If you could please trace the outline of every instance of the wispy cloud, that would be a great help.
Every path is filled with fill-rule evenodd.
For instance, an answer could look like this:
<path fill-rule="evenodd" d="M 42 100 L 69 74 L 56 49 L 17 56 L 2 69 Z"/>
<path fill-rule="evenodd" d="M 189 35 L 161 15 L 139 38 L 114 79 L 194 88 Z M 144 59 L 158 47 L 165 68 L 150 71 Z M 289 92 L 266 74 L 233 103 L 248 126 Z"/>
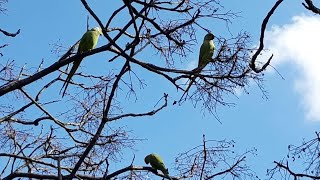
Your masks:
<path fill-rule="evenodd" d="M 281 64 L 292 65 L 297 69 L 299 73 L 295 81 L 295 89 L 298 93 L 300 95 L 302 103 L 306 111 L 306 118 L 309 120 L 320 121 L 320 16 L 314 16 L 300 15 L 292 18 L 292 23 L 280 26 L 273 26 L 266 34 L 266 41 L 265 43 L 267 47 L 274 55 L 272 63 L 273 66 L 277 66 Z"/>

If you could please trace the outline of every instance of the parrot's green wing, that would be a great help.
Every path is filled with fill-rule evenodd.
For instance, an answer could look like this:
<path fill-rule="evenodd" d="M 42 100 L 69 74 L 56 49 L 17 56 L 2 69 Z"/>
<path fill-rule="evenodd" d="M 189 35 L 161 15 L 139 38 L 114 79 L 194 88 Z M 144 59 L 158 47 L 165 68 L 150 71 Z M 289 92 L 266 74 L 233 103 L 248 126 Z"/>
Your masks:
<path fill-rule="evenodd" d="M 67 88 L 70 82 L 72 77 L 75 73 L 79 66 L 82 60 L 83 59 L 77 59 L 79 60 L 75 60 L 73 63 L 72 69 L 70 71 L 62 87 L 62 89 L 64 88 L 62 95 L 62 97 L 64 96 Z"/>
<path fill-rule="evenodd" d="M 145 157 L 145 160 L 146 164 L 150 163 L 150 164 L 154 169 L 162 171 L 162 172 L 168 179 L 172 180 L 169 175 L 168 170 L 165 166 L 163 161 L 159 155 L 152 153 L 154 154 L 149 154 L 149 155 Z"/>
<path fill-rule="evenodd" d="M 213 42 L 214 36 L 213 34 L 209 33 L 205 36 L 205 37 L 200 49 L 199 57 L 198 68 L 200 68 L 199 72 L 200 70 L 200 73 L 202 69 L 211 61 L 215 48 L 215 46 Z"/>
<path fill-rule="evenodd" d="M 101 29 L 99 28 L 93 28 L 85 33 L 82 37 L 80 41 L 79 47 L 78 50 L 78 54 L 94 49 L 97 44 L 99 37 L 101 33 Z"/>
<path fill-rule="evenodd" d="M 101 29 L 102 28 L 96 27 L 86 32 L 82 37 L 80 41 L 77 54 L 80 54 L 91 50 L 94 49 L 97 44 L 100 34 L 102 34 Z M 64 90 L 62 94 L 63 97 L 69 84 L 72 78 L 79 66 L 82 60 L 82 58 L 80 59 L 78 59 L 73 62 L 73 66 L 66 79 L 62 87 L 62 90 L 64 87 Z"/>

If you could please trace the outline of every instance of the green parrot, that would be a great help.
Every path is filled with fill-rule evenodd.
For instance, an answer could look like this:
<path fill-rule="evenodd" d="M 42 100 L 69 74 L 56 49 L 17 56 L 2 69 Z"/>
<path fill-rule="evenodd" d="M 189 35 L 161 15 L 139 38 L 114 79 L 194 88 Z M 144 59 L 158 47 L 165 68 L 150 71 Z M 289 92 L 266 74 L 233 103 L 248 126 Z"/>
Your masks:
<path fill-rule="evenodd" d="M 77 54 L 80 54 L 91 50 L 95 48 L 97 44 L 99 37 L 102 33 L 102 29 L 99 27 L 95 27 L 85 33 L 82 37 L 80 41 L 78 49 Z M 75 60 L 73 63 L 72 69 L 70 71 L 63 85 L 61 91 L 64 87 L 64 90 L 62 96 L 63 97 L 70 82 L 72 77 L 75 73 L 81 62 L 83 58 L 82 58 Z"/>
<path fill-rule="evenodd" d="M 198 63 L 198 65 L 196 69 L 194 69 L 194 71 L 200 73 L 205 67 L 208 63 L 212 61 L 213 53 L 214 55 L 215 46 L 213 40 L 215 36 L 211 33 L 209 33 L 205 35 L 203 42 L 200 48 L 199 58 Z M 190 88 L 192 84 L 195 80 L 195 78 L 193 75 L 189 84 L 181 98 L 187 93 Z"/>
<path fill-rule="evenodd" d="M 165 167 L 164 163 L 159 155 L 153 153 L 148 155 L 147 155 L 144 160 L 146 164 L 147 164 L 151 163 L 150 164 L 154 169 L 162 171 L 162 172 L 168 179 L 172 180 L 169 175 L 168 169 Z"/>
<path fill-rule="evenodd" d="M 198 66 L 197 68 L 201 69 L 198 71 L 200 71 L 210 62 L 211 62 L 215 48 L 215 46 L 213 40 L 215 36 L 211 33 L 209 33 L 205 35 L 204 40 L 201 46 L 200 50 Z"/>

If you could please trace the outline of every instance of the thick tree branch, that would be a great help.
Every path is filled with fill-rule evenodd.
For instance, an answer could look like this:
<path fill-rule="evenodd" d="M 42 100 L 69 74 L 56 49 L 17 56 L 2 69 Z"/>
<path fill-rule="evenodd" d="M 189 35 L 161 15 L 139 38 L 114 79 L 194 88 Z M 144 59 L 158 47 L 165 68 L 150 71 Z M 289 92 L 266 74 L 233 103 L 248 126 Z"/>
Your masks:
<path fill-rule="evenodd" d="M 5 65 L 0 72 L 2 76 L 0 90 L 0 96 L 16 90 L 22 90 L 22 95 L 19 103 L 6 103 L 0 104 L 1 113 L 6 117 L 0 119 L 0 124 L 4 131 L 0 134 L 0 138 L 4 137 L 6 142 L 2 150 L 9 150 L 11 155 L 7 160 L 8 168 L 2 169 L 3 174 L 7 175 L 6 179 L 18 178 L 59 179 L 100 179 L 129 178 L 136 176 L 141 179 L 148 175 L 164 177 L 161 172 L 149 167 L 128 166 L 114 172 L 109 173 L 109 164 L 118 162 L 122 148 L 132 148 L 137 139 L 130 136 L 130 131 L 123 127 L 114 127 L 114 122 L 123 118 L 151 116 L 164 109 L 168 104 L 167 94 L 151 109 L 144 111 L 127 111 L 123 96 L 124 91 L 128 85 L 129 93 L 134 92 L 137 98 L 141 94 L 135 92 L 134 85 L 137 81 L 142 88 L 149 83 L 134 72 L 147 69 L 146 73 L 157 75 L 170 82 L 178 89 L 183 89 L 180 80 L 191 77 L 195 72 L 182 69 L 176 69 L 178 61 L 187 59 L 192 52 L 191 47 L 197 43 L 196 36 L 200 22 L 215 19 L 228 21 L 229 15 L 217 13 L 219 4 L 217 0 L 194 1 L 184 0 L 154 1 L 123 0 L 125 5 L 119 4 L 111 7 L 108 19 L 97 17 L 98 13 L 89 7 L 90 2 L 86 0 L 80 0 L 87 11 L 103 30 L 103 35 L 108 41 L 106 45 L 82 54 L 73 55 L 74 45 L 55 63 L 44 69 L 40 69 L 34 74 L 23 74 L 26 69 L 22 68 L 20 79 L 15 79 L 16 67 Z M 247 46 L 246 36 L 237 36 L 229 38 L 226 49 L 221 49 L 218 54 L 221 61 L 214 61 L 208 65 L 206 70 L 197 75 L 197 88 L 216 99 L 216 101 L 204 102 L 210 104 L 224 103 L 220 92 L 232 93 L 236 87 L 244 86 L 249 79 L 257 80 L 257 75 L 248 66 L 251 56 L 246 54 L 251 50 Z M 76 83 L 81 91 L 72 94 L 70 99 L 55 100 L 56 96 L 44 93 L 54 83 L 62 80 L 60 75 L 45 86 L 41 84 L 52 76 L 46 76 L 53 72 L 63 72 L 58 69 L 77 59 L 105 51 L 108 51 L 107 60 L 116 59 L 107 70 L 108 76 L 100 75 L 96 71 L 88 75 L 79 74 L 87 80 Z M 199 166 L 192 166 L 192 178 L 214 176 L 220 171 L 216 169 L 217 163 L 222 170 L 230 168 L 240 157 L 229 154 L 230 143 L 222 143 L 216 147 L 210 147 L 210 143 L 206 140 L 207 144 L 199 151 L 205 151 L 205 157 L 201 152 L 197 158 L 192 157 L 192 161 Z M 236 170 L 226 173 L 226 176 L 236 177 L 250 175 L 246 165 L 239 164 Z M 40 92 L 31 96 L 23 86 L 32 85 Z M 148 59 L 139 52 L 152 51 L 155 55 Z M 57 108 L 52 113 L 47 109 L 52 101 Z M 38 125 L 41 120 L 49 120 L 37 127 L 25 125 Z M 56 163 L 57 157 L 69 156 Z M 197 101 L 208 99 L 201 94 Z M 41 137 L 37 135 L 38 131 L 45 132 Z M 47 77 L 39 83 L 34 82 L 44 77 Z M 47 135 L 49 122 L 51 134 Z M 87 86 L 88 81 L 95 85 Z M 47 95 L 40 99 L 39 94 Z M 105 172 L 105 177 L 98 176 Z M 41 112 L 40 118 L 36 113 Z M 20 101 L 25 104 L 19 106 Z M 202 170 L 202 174 L 195 174 Z M 18 138 L 9 138 L 14 135 Z M 190 173 L 185 176 L 190 178 Z M 11 167 L 11 174 L 8 176 Z M 8 70 L 11 74 L 7 75 Z"/>
<path fill-rule="evenodd" d="M 262 69 L 257 69 L 256 64 L 255 66 L 256 60 L 257 58 L 259 54 L 260 54 L 264 47 L 264 36 L 266 28 L 267 25 L 270 18 L 273 14 L 274 12 L 277 8 L 283 1 L 284 0 L 278 0 L 272 8 L 268 13 L 266 17 L 264 19 L 261 26 L 260 38 L 259 42 L 259 46 L 257 50 L 252 57 L 250 64 L 251 69 L 255 72 L 258 73 L 259 73 L 265 70 L 268 65 L 270 64 L 271 60 L 273 57 L 273 55 L 269 58 L 265 64 L 260 68 Z"/>
<path fill-rule="evenodd" d="M 304 177 L 314 179 L 320 179 L 320 176 L 314 176 L 306 174 L 300 173 L 296 173 L 292 171 L 289 167 L 288 162 L 285 164 L 287 165 L 285 165 L 280 162 L 274 161 L 274 162 L 276 165 L 277 166 L 280 168 L 282 168 L 288 172 L 296 179 L 299 177 L 303 178 Z"/>
<path fill-rule="evenodd" d="M 314 5 L 312 0 L 305 0 L 306 4 L 304 3 L 301 4 L 307 9 L 317 14 L 320 14 L 320 8 L 318 8 L 315 6 Z"/>
<path fill-rule="evenodd" d="M 71 57 L 67 58 L 65 58 L 71 55 L 67 53 L 63 56 L 55 63 L 48 67 L 36 73 L 31 76 L 21 80 L 16 80 L 0 86 L 0 97 L 8 93 L 17 89 L 20 89 L 25 86 L 38 80 L 51 73 L 56 71 L 60 68 L 72 62 L 77 59 L 81 58 L 101 52 L 108 50 L 112 44 L 108 44 L 106 45 L 81 54 L 77 54 Z M 69 49 L 73 49 L 73 46 L 72 48 Z"/>

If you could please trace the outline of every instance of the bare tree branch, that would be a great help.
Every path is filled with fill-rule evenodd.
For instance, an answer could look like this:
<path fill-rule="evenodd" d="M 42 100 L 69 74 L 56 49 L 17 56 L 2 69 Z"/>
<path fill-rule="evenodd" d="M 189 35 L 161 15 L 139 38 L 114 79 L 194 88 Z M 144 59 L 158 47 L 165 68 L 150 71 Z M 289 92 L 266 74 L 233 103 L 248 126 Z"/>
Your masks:
<path fill-rule="evenodd" d="M 312 0 L 305 0 L 306 4 L 304 3 L 301 4 L 307 9 L 317 14 L 320 14 L 320 9 L 315 6 L 314 5 Z"/>
<path fill-rule="evenodd" d="M 305 178 L 316 179 L 320 179 L 320 176 L 314 176 L 306 174 L 300 173 L 296 173 L 291 170 L 288 164 L 288 162 L 285 163 L 287 164 L 284 164 L 281 162 L 274 161 L 274 162 L 278 168 L 281 168 L 290 173 L 290 175 L 294 177 L 295 180 L 299 178 Z"/>
<path fill-rule="evenodd" d="M 4 30 L 0 28 L 0 32 L 7 36 L 14 37 L 20 33 L 20 29 L 17 29 L 19 30 L 15 33 L 11 33 Z"/>
<path fill-rule="evenodd" d="M 255 150 L 249 150 L 242 154 L 238 155 L 233 155 L 234 142 L 224 140 L 220 141 L 208 140 L 203 139 L 202 145 L 195 147 L 184 153 L 179 154 L 179 155 L 176 159 L 176 169 L 180 172 L 181 176 L 180 178 L 185 178 L 189 179 L 195 177 L 201 177 L 201 175 L 203 179 L 212 179 L 218 176 L 228 179 L 240 179 L 244 178 L 255 179 L 257 178 L 254 172 L 250 171 L 249 167 L 245 164 L 245 160 L 248 155 L 254 154 Z"/>
<path fill-rule="evenodd" d="M 126 107 L 127 103 L 134 106 L 137 101 L 143 101 L 147 98 L 140 96 L 147 90 L 148 80 L 141 72 L 159 77 L 178 90 L 184 90 L 184 82 L 193 76 L 197 78 L 187 97 L 194 103 L 200 103 L 212 113 L 218 104 L 231 105 L 224 98 L 225 94 L 234 94 L 237 87 L 245 88 L 250 80 L 262 82 L 262 75 L 255 73 L 250 69 L 251 52 L 250 35 L 246 32 L 240 32 L 236 35 L 217 38 L 217 54 L 203 72 L 195 72 L 176 67 L 179 60 L 184 67 L 199 41 L 198 31 L 211 31 L 203 22 L 214 20 L 228 23 L 239 14 L 223 8 L 218 0 L 155 0 L 124 0 L 112 7 L 109 17 L 99 17 L 97 12 L 89 6 L 90 1 L 80 0 L 84 8 L 102 29 L 107 43 L 88 52 L 74 55 L 78 42 L 69 47 L 58 43 L 51 52 L 60 55 L 55 62 L 45 67 L 45 58 L 41 58 L 38 65 L 34 67 L 19 65 L 19 61 L 9 60 L 0 64 L 0 97 L 4 99 L 0 104 L 0 156 L 6 167 L 0 167 L 2 179 L 18 178 L 51 179 L 143 179 L 150 175 L 165 178 L 163 174 L 150 167 L 135 166 L 133 158 L 130 166 L 111 171 L 115 163 L 127 160 L 122 158 L 123 148 L 133 148 L 136 141 L 142 141 L 146 138 L 134 137 L 128 128 L 120 126 L 117 121 L 133 118 L 137 119 L 153 116 L 168 107 L 169 98 L 177 98 L 167 93 L 153 96 L 162 98 L 152 108 L 144 111 L 132 111 Z M 202 145 L 191 150 L 194 154 L 182 153 L 177 164 L 178 174 L 171 179 L 188 178 L 199 178 L 206 179 L 218 176 L 228 178 L 248 177 L 253 179 L 254 174 L 245 163 L 249 154 L 254 154 L 254 151 L 248 151 L 242 154 L 232 153 L 233 142 L 223 141 L 208 141 L 203 137 Z M 70 93 L 63 99 L 54 92 L 66 73 L 62 67 L 78 59 L 106 51 L 105 62 L 110 62 L 107 69 L 100 74 L 96 72 L 77 72 L 71 83 Z"/>
<path fill-rule="evenodd" d="M 73 178 L 80 167 L 84 160 L 87 156 L 91 150 L 98 140 L 99 137 L 105 125 L 108 121 L 108 112 L 109 114 L 111 104 L 117 88 L 118 88 L 118 84 L 123 75 L 128 71 L 128 62 L 126 62 L 123 66 L 120 72 L 117 76 L 117 78 L 114 83 L 107 103 L 104 112 L 104 114 L 98 129 L 94 136 L 91 140 L 86 149 L 78 161 L 75 165 L 70 175 L 71 178 Z"/>
<path fill-rule="evenodd" d="M 13 81 L 8 83 L 1 86 L 0 87 L 0 97 L 4 95 L 9 92 L 13 91 L 17 89 L 20 89 L 25 86 L 38 80 L 51 73 L 56 71 L 63 66 L 72 62 L 77 59 L 85 57 L 94 54 L 104 51 L 111 46 L 109 45 L 111 44 L 98 48 L 97 48 L 91 51 L 75 55 L 71 57 L 64 59 L 66 57 L 70 56 L 71 51 L 69 51 L 64 55 L 55 63 L 48 67 L 38 72 L 31 76 L 24 79 Z M 74 48 L 72 47 L 71 46 L 70 50 Z"/>
<path fill-rule="evenodd" d="M 257 69 L 256 64 L 256 60 L 259 54 L 260 54 L 264 47 L 264 35 L 266 28 L 267 25 L 270 18 L 278 7 L 283 1 L 284 0 L 277 0 L 277 1 L 275 4 L 268 13 L 266 17 L 264 19 L 261 26 L 261 30 L 260 35 L 259 46 L 257 50 L 253 55 L 251 60 L 250 65 L 251 68 L 254 72 L 259 73 L 265 70 L 268 65 L 270 64 L 271 60 L 273 57 L 273 55 L 270 57 L 269 58 L 265 64 L 259 69 Z"/>

